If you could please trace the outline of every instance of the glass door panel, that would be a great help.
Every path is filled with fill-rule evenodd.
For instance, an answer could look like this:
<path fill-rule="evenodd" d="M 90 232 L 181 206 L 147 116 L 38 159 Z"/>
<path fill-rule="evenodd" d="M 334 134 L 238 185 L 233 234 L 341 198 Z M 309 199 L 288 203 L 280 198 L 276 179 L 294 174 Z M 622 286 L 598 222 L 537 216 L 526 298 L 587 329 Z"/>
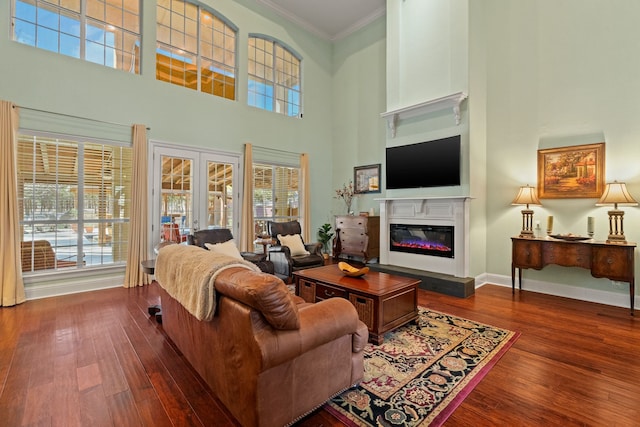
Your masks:
<path fill-rule="evenodd" d="M 213 161 L 207 161 L 206 164 L 208 188 L 208 204 L 207 223 L 206 227 L 209 229 L 216 228 L 226 228 L 233 229 L 233 178 L 234 168 L 233 164 L 227 163 L 221 163 Z"/>
<path fill-rule="evenodd" d="M 161 174 L 160 209 L 161 241 L 184 242 L 190 231 L 193 217 L 193 159 L 162 155 L 161 160 Z"/>
<path fill-rule="evenodd" d="M 183 147 L 161 145 L 152 143 L 154 177 L 153 182 L 153 209 L 152 243 L 154 247 L 163 241 L 184 242 L 189 234 L 200 229 L 229 228 L 236 237 L 238 230 L 239 212 L 234 212 L 234 207 L 239 206 L 237 190 L 239 163 L 239 156 L 187 149 Z"/>

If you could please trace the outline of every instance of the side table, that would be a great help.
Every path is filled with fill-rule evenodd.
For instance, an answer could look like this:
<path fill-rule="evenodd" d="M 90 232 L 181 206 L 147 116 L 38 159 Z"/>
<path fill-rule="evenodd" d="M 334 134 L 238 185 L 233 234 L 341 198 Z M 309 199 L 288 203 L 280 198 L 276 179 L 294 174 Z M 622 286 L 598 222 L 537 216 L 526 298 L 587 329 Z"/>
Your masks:
<path fill-rule="evenodd" d="M 155 274 L 155 265 L 156 259 L 152 259 L 148 260 L 141 261 L 141 265 L 144 273 L 146 274 L 153 275 Z M 156 322 L 162 324 L 162 313 L 160 305 L 152 305 L 148 307 L 148 312 L 150 316 L 155 316 Z"/>
<path fill-rule="evenodd" d="M 155 273 L 155 259 L 150 259 L 152 260 L 145 260 L 141 262 L 142 269 L 145 274 L 154 275 Z"/>
<path fill-rule="evenodd" d="M 254 241 L 255 246 L 256 245 L 262 245 L 263 247 L 263 252 L 266 256 L 267 252 L 267 247 L 272 243 L 272 239 L 270 238 L 259 238 Z"/>

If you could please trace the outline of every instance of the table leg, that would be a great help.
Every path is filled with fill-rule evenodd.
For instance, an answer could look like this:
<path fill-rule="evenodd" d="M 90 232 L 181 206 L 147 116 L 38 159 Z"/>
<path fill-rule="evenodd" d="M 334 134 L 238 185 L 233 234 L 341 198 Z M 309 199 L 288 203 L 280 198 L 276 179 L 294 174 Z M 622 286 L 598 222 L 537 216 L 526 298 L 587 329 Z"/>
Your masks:
<path fill-rule="evenodd" d="M 633 277 L 629 283 L 630 289 L 630 311 L 631 309 L 630 315 L 634 317 L 634 309 L 635 289 L 635 280 Z"/>
<path fill-rule="evenodd" d="M 522 268 L 519 268 L 518 271 L 518 276 L 519 290 L 523 289 L 522 288 Z"/>

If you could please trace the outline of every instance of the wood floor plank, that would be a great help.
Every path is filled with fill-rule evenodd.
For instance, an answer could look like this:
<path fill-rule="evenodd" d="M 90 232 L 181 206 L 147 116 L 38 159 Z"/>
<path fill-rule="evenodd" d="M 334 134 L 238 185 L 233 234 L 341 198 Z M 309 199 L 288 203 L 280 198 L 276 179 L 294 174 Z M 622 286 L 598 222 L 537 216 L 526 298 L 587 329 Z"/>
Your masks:
<path fill-rule="evenodd" d="M 118 288 L 30 301 L 15 307 L 0 308 L 0 425 L 15 426 L 85 425 L 100 426 L 135 425 L 150 426 L 213 426 L 238 425 L 166 337 L 162 329 L 146 312 L 147 306 L 159 303 L 157 284 L 129 289 Z M 446 421 L 445 426 L 526 426 L 559 425 L 566 426 L 639 426 L 640 412 L 640 315 L 630 317 L 626 308 L 614 307 L 523 291 L 512 293 L 510 288 L 485 284 L 474 296 L 462 299 L 419 290 L 419 304 L 431 309 L 520 332 L 519 339 Z M 321 408 L 296 424 L 300 427 L 328 427 L 342 425 Z"/>
<path fill-rule="evenodd" d="M 79 408 L 81 424 L 84 426 L 99 427 L 110 427 L 114 425 L 108 407 L 102 386 L 98 385 L 91 388 L 83 390 L 80 394 L 80 404 Z"/>

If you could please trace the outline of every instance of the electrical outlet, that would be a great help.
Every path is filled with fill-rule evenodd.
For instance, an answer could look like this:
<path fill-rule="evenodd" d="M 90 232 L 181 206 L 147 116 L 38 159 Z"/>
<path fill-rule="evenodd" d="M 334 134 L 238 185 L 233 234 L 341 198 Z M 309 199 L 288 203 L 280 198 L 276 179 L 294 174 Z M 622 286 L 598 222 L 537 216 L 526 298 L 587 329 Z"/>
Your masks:
<path fill-rule="evenodd" d="M 612 279 L 611 283 L 613 288 L 618 289 L 624 289 L 624 287 L 625 283 L 617 281 L 613 281 Z"/>

